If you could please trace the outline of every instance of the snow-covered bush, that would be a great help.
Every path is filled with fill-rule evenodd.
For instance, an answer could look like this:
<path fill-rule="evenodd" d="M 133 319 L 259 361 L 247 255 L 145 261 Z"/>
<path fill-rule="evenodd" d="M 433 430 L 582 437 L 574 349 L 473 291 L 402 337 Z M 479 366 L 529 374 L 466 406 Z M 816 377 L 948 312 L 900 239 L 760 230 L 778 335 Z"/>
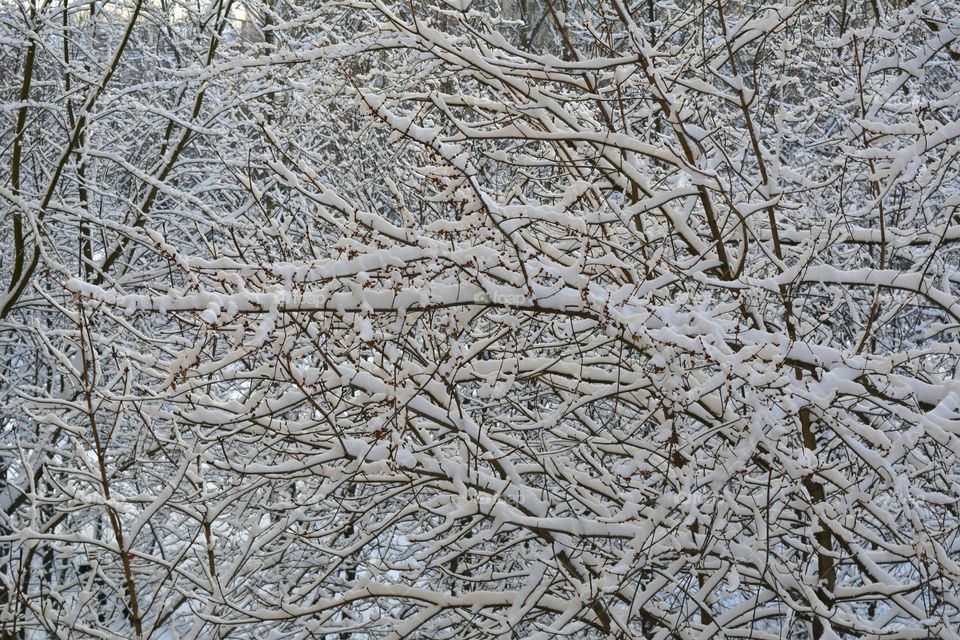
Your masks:
<path fill-rule="evenodd" d="M 4 100 L 2 366 L 4 384 L 0 508 L 0 637 L 287 637 L 954 638 L 959 637 L 960 309 L 960 4 L 946 1 L 889 2 L 425 1 L 74 3 L 8 4 L 1 22 Z"/>

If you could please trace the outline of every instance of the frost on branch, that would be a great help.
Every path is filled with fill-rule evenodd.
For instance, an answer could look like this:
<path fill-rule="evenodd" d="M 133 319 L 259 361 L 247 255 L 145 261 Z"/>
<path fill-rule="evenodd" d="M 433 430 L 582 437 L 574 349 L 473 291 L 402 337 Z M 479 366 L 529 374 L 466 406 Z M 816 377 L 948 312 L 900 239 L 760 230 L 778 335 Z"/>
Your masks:
<path fill-rule="evenodd" d="M 269 3 L 43 5 L 0 21 L 0 39 L 13 69 L 4 77 L 3 246 L 3 446 L 0 450 L 0 637 L 214 637 L 957 638 L 960 619 L 957 494 L 960 445 L 960 179 L 960 5 L 945 1 L 847 3 L 643 2 L 333 2 L 309 5 Z"/>

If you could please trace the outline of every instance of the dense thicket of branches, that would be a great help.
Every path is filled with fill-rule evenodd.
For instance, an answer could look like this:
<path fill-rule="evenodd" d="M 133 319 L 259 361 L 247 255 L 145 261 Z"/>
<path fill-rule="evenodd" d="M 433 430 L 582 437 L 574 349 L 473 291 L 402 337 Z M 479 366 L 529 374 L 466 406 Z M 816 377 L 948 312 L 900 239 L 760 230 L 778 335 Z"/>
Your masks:
<path fill-rule="evenodd" d="M 0 13 L 0 208 L 0 404 L 0 638 L 528 638 L 960 638 L 960 341 L 960 4 L 951 0 L 759 3 L 736 0 L 202 0 L 6 0 Z"/>

